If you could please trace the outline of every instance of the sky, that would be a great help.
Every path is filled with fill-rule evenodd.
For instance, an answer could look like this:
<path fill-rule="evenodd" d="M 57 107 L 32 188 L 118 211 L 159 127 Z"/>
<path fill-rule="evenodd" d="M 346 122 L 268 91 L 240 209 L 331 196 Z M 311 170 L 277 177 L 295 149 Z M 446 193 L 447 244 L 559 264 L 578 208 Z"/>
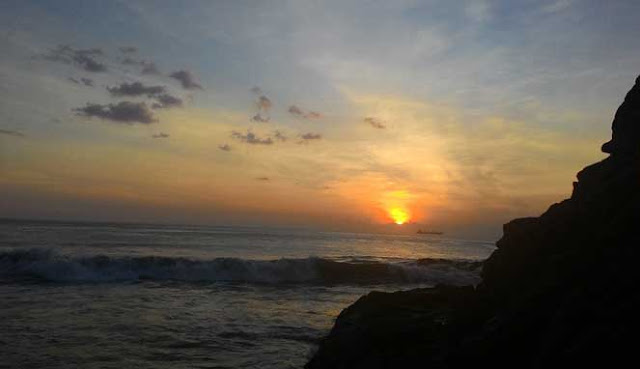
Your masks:
<path fill-rule="evenodd" d="M 0 217 L 72 220 L 307 227 L 330 230 L 381 232 L 415 232 L 416 228 L 440 230 L 461 238 L 494 239 L 500 235 L 502 224 L 516 217 L 539 215 L 553 203 L 569 196 L 576 173 L 584 166 L 604 158 L 599 145 L 608 140 L 613 114 L 640 71 L 640 2 L 587 0 L 509 1 L 160 1 L 4 1 L 0 10 Z"/>

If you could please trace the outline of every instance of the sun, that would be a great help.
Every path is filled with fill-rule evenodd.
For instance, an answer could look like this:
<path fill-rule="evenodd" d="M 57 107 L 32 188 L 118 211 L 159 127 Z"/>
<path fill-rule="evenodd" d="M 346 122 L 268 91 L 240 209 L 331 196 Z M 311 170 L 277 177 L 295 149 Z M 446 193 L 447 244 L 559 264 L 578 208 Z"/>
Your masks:
<path fill-rule="evenodd" d="M 394 222 L 398 225 L 400 225 L 404 224 L 410 219 L 410 215 L 409 214 L 406 210 L 399 208 L 393 208 L 389 210 L 389 215 Z"/>

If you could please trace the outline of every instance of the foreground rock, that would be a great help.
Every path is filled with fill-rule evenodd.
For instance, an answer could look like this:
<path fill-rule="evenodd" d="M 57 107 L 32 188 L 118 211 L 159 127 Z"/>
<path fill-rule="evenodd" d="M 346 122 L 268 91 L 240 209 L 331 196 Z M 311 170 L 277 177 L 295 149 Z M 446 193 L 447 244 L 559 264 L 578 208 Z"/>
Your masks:
<path fill-rule="evenodd" d="M 330 334 L 322 341 L 316 354 L 307 365 L 309 369 L 332 368 L 458 368 L 476 366 L 535 368 L 539 367 L 613 365 L 637 361 L 635 353 L 640 325 L 640 175 L 640 76 L 617 112 L 613 124 L 613 138 L 601 148 L 609 157 L 582 170 L 578 175 L 571 198 L 553 205 L 539 217 L 513 220 L 504 226 L 504 235 L 497 243 L 498 248 L 483 265 L 483 283 L 476 287 L 440 287 L 393 293 L 370 293 L 342 312 Z"/>

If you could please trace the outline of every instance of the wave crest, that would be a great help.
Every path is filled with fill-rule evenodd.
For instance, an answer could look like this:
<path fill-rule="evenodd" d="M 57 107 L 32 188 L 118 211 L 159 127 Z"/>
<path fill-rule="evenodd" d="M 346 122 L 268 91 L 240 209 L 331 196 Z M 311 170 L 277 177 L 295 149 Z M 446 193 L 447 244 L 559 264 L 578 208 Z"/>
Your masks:
<path fill-rule="evenodd" d="M 108 282 L 153 280 L 162 281 L 209 282 L 236 282 L 270 284 L 398 284 L 417 283 L 436 284 L 440 283 L 457 284 L 475 284 L 479 282 L 479 274 L 482 263 L 478 261 L 472 261 L 437 259 L 423 259 L 399 262 L 378 262 L 374 261 L 354 262 L 342 262 L 321 258 L 262 260 L 250 260 L 234 258 L 218 258 L 210 260 L 195 260 L 186 258 L 149 256 L 139 257 L 115 257 L 103 255 L 81 257 L 64 255 L 48 249 L 0 251 L 0 276 L 4 280 L 41 280 L 55 282 Z"/>

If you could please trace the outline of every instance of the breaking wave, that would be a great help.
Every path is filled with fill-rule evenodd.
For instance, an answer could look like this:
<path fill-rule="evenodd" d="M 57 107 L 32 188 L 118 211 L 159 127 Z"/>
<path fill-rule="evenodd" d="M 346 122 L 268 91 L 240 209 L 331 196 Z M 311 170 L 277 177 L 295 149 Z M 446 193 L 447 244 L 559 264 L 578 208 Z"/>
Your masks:
<path fill-rule="evenodd" d="M 70 256 L 61 254 L 49 249 L 31 249 L 27 250 L 12 250 L 0 252 L 0 280 L 26 280 L 56 282 L 108 282 L 153 280 L 158 281 L 209 282 L 234 282 L 268 284 L 407 284 L 415 283 L 432 284 L 444 283 L 453 284 L 475 284 L 479 282 L 482 262 L 474 261 L 438 259 L 421 259 L 408 261 L 385 262 L 366 260 L 353 260 L 346 262 L 320 258 L 264 260 L 248 260 L 236 258 L 219 258 L 208 260 L 201 260 L 173 257 L 146 256 L 142 257 L 116 257 L 103 255 L 91 256 Z"/>

